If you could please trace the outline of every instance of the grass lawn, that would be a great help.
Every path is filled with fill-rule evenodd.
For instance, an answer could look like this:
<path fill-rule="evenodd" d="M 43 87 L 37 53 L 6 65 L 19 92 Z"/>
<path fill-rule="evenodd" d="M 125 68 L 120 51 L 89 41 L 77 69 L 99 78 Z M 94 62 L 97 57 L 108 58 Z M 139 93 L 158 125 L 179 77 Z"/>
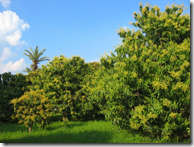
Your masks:
<path fill-rule="evenodd" d="M 109 122 L 102 120 L 96 121 L 98 120 L 93 120 L 95 121 L 89 121 L 81 122 L 71 121 L 68 123 L 70 124 L 59 121 L 54 122 L 48 126 L 44 129 L 33 126 L 32 131 L 31 133 L 28 133 L 28 129 L 23 125 L 22 124 L 6 123 L 0 123 L 0 142 L 3 143 L 162 143 L 159 139 L 155 139 L 153 140 L 148 137 L 143 137 L 137 134 L 132 134 L 134 133 L 129 134 L 125 131 L 123 130 L 119 130 Z"/>

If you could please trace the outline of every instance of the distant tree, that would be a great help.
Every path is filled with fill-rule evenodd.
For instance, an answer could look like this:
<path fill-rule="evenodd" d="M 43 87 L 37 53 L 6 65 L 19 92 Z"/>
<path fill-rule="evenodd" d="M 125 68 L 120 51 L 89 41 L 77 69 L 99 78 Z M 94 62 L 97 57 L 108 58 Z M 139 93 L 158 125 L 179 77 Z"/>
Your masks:
<path fill-rule="evenodd" d="M 44 52 L 46 49 L 43 49 L 39 52 L 38 46 L 37 45 L 34 51 L 33 50 L 30 46 L 30 51 L 28 50 L 24 50 L 28 53 L 22 53 L 27 56 L 28 56 L 31 61 L 32 59 L 33 65 L 32 63 L 31 68 L 27 68 L 22 72 L 26 72 L 35 71 L 38 69 L 38 64 L 43 61 L 49 60 L 49 57 L 41 57 L 40 59 L 40 57 Z"/>

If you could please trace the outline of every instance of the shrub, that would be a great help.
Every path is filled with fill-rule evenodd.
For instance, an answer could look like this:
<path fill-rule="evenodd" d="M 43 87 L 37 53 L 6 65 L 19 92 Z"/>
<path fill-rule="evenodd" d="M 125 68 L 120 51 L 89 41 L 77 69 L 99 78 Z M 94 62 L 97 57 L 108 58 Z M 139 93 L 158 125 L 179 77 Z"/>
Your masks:
<path fill-rule="evenodd" d="M 13 104 L 14 108 L 14 114 L 12 115 L 12 119 L 16 119 L 15 118 L 19 120 L 18 123 L 22 123 L 27 127 L 29 128 L 29 132 L 33 131 L 32 130 L 33 124 L 36 123 L 40 126 L 38 127 L 44 127 L 49 123 L 49 119 L 52 115 L 51 111 L 50 113 L 51 107 L 48 98 L 45 97 L 45 94 L 43 90 L 39 90 L 35 91 L 31 90 L 29 92 L 25 92 L 24 95 L 17 99 L 18 98 L 11 100 L 11 102 L 9 103 Z"/>
<path fill-rule="evenodd" d="M 122 39 L 122 45 L 116 48 L 116 54 L 112 53 L 111 54 L 101 58 L 100 62 L 103 67 L 96 72 L 92 81 L 92 86 L 88 90 L 94 94 L 90 96 L 90 100 L 97 101 L 106 118 L 110 120 L 116 125 L 124 129 L 140 131 L 149 134 L 153 137 L 161 137 L 165 140 L 175 137 L 180 138 L 186 135 L 190 136 L 190 19 L 188 14 L 184 15 L 182 14 L 183 10 L 183 6 L 167 6 L 165 12 L 160 12 L 160 8 L 156 6 L 152 7 L 148 5 L 144 6 L 140 5 L 140 14 L 135 13 L 133 14 L 137 22 L 133 23 L 134 26 L 139 28 L 142 30 L 132 31 L 121 28 L 118 33 Z"/>

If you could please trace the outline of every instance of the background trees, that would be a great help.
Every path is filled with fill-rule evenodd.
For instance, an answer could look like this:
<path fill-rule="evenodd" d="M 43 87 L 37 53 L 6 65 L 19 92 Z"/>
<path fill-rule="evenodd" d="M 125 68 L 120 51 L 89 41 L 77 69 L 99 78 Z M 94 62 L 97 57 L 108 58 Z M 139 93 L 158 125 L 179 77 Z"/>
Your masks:
<path fill-rule="evenodd" d="M 10 101 L 11 100 L 17 97 L 21 97 L 27 89 L 27 87 L 25 87 L 29 84 L 26 81 L 26 76 L 22 74 L 19 74 L 13 75 L 9 72 L 1 74 L 0 75 L 0 122 L 10 122 L 12 121 L 11 116 L 13 113 L 13 105 L 9 103 Z"/>

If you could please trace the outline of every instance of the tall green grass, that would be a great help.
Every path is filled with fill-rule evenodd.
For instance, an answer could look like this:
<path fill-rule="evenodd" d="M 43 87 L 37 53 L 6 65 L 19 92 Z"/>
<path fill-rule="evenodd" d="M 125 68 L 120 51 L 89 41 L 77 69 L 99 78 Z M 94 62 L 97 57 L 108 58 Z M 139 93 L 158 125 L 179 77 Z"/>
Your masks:
<path fill-rule="evenodd" d="M 0 123 L 0 142 L 3 143 L 163 143 L 158 139 L 151 139 L 148 137 L 143 137 L 139 134 L 131 133 L 127 133 L 127 131 L 121 130 L 119 130 L 109 122 L 102 120 L 96 121 L 98 120 L 82 122 L 71 121 L 68 123 L 66 123 L 59 121 L 54 122 L 48 126 L 44 129 L 33 126 L 33 129 L 31 133 L 28 133 L 27 129 L 24 125 L 20 124 L 8 123 Z"/>

